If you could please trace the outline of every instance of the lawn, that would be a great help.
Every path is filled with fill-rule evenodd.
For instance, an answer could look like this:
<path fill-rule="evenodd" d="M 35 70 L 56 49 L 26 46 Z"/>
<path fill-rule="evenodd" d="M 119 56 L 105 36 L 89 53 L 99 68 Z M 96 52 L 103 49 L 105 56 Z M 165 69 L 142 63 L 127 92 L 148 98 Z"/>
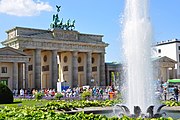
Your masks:
<path fill-rule="evenodd" d="M 35 100 L 21 99 L 14 99 L 14 102 L 10 104 L 0 104 L 0 106 L 16 107 L 25 106 L 42 106 L 49 102 L 48 100 Z"/>

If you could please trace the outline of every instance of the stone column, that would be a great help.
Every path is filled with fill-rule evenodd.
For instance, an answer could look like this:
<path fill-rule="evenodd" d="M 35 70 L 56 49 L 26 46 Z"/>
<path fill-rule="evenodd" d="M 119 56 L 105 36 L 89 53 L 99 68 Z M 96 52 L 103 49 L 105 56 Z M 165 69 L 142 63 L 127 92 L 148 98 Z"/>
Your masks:
<path fill-rule="evenodd" d="M 25 81 L 25 88 L 28 89 L 28 63 L 25 63 L 24 67 L 25 71 L 25 77 L 24 75 Z"/>
<path fill-rule="evenodd" d="M 58 53 L 59 57 L 59 69 L 58 70 L 59 74 L 58 72 L 59 77 L 59 81 L 62 82 L 63 82 L 63 75 L 61 63 L 61 53 L 60 52 Z"/>
<path fill-rule="evenodd" d="M 87 65 L 86 72 L 86 76 L 87 82 L 86 80 L 87 85 L 88 85 L 92 86 L 93 84 L 92 82 L 91 84 L 92 74 L 92 52 L 88 52 L 87 55 Z"/>
<path fill-rule="evenodd" d="M 39 49 L 35 49 L 34 52 L 34 58 L 33 69 L 34 83 L 35 83 L 34 87 L 37 89 L 41 89 L 41 50 Z"/>
<path fill-rule="evenodd" d="M 110 76 L 108 68 L 107 69 L 107 73 L 106 71 L 107 79 L 107 85 L 110 86 Z"/>
<path fill-rule="evenodd" d="M 167 77 L 166 82 L 169 78 L 169 68 L 166 68 Z"/>
<path fill-rule="evenodd" d="M 51 74 L 52 88 L 56 88 L 55 89 L 57 88 L 58 74 L 57 60 L 57 50 L 52 50 L 52 59 L 51 60 L 52 64 L 51 65 L 52 69 Z"/>
<path fill-rule="evenodd" d="M 19 63 L 18 66 L 18 72 L 19 70 L 18 75 L 18 82 L 19 80 L 18 87 L 21 88 L 19 89 L 24 88 L 23 83 L 23 78 L 24 80 L 23 73 L 24 75 L 23 71 L 24 73 L 23 68 L 23 63 Z"/>
<path fill-rule="evenodd" d="M 100 86 L 105 86 L 105 82 L 106 84 L 105 79 L 105 65 L 104 52 L 102 53 L 100 53 Z"/>
<path fill-rule="evenodd" d="M 13 80 L 12 84 L 13 88 L 18 89 L 19 89 L 18 86 L 19 82 L 18 84 L 18 64 L 19 63 L 15 62 L 13 64 L 13 77 L 12 82 Z"/>
<path fill-rule="evenodd" d="M 72 53 L 72 87 L 77 87 L 78 85 L 78 63 L 77 58 L 78 56 L 78 52 L 74 51 Z"/>
<path fill-rule="evenodd" d="M 175 70 L 173 66 L 172 68 L 172 74 L 174 80 L 175 78 Z"/>

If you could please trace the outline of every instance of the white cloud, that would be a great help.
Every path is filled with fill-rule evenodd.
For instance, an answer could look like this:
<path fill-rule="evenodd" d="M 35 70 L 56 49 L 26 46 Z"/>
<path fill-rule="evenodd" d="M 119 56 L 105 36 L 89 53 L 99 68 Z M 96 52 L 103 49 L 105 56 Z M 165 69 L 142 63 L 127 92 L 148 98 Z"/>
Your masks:
<path fill-rule="evenodd" d="M 48 3 L 39 1 L 39 0 L 38 1 L 30 0 L 0 0 L 0 13 L 5 13 L 10 15 L 21 16 L 32 16 L 40 14 L 41 11 L 51 11 L 52 9 L 52 8 Z"/>

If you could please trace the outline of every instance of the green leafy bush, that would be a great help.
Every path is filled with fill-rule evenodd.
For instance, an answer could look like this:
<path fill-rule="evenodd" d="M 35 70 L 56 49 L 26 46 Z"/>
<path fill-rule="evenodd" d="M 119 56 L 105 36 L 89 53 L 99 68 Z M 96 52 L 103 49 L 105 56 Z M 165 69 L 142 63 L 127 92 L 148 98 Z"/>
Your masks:
<path fill-rule="evenodd" d="M 81 98 L 84 100 L 88 99 L 91 95 L 91 92 L 89 91 L 85 91 L 81 94 Z"/>
<path fill-rule="evenodd" d="M 121 118 L 115 117 L 117 116 L 112 117 L 108 117 L 104 115 L 89 113 L 91 114 L 86 114 L 83 112 L 78 112 L 74 114 L 68 114 L 60 112 L 56 112 L 51 110 L 44 109 L 37 107 L 29 107 L 25 106 L 27 107 L 21 107 L 15 108 L 13 107 L 9 108 L 11 107 L 0 108 L 0 120 L 35 120 L 150 120 L 149 118 L 130 118 L 126 116 L 124 116 Z M 164 118 L 160 117 L 162 118 L 156 118 L 150 119 L 153 120 L 173 120 L 173 119 L 169 117 L 168 118 Z"/>
<path fill-rule="evenodd" d="M 0 104 L 6 104 L 13 103 L 13 94 L 11 90 L 5 85 L 1 83 L 0 84 Z"/>
<path fill-rule="evenodd" d="M 166 101 L 163 103 L 167 105 L 165 106 L 171 106 L 169 107 L 176 106 L 180 106 L 180 102 L 172 101 Z"/>
<path fill-rule="evenodd" d="M 60 93 L 57 93 L 56 95 L 55 93 L 55 99 L 61 100 L 60 99 L 64 96 Z"/>
<path fill-rule="evenodd" d="M 35 95 L 35 99 L 37 100 L 42 99 L 42 97 L 45 95 L 43 93 L 39 92 L 38 91 Z"/>

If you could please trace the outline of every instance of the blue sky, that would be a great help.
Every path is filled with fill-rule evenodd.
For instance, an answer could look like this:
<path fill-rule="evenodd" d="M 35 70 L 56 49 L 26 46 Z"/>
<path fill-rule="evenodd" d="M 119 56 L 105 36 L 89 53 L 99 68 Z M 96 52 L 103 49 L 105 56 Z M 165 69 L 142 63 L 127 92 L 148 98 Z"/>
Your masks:
<path fill-rule="evenodd" d="M 106 62 L 119 62 L 123 59 L 121 55 L 122 55 L 121 48 L 121 36 L 120 38 L 122 26 L 120 23 L 120 19 L 123 14 L 125 0 L 0 0 L 0 41 L 6 40 L 6 35 L 5 31 L 10 29 L 16 26 L 33 28 L 48 29 L 51 21 L 52 21 L 52 15 L 56 13 L 56 9 L 55 5 L 61 5 L 61 10 L 59 16 L 61 20 L 62 17 L 65 21 L 69 19 L 73 20 L 74 19 L 76 20 L 75 27 L 76 25 L 76 30 L 82 33 L 97 34 L 105 35 L 104 36 L 103 40 L 110 45 L 106 49 Z M 154 37 L 153 42 L 156 42 L 176 38 L 180 39 L 180 0 L 150 0 L 150 16 L 154 31 Z"/>

